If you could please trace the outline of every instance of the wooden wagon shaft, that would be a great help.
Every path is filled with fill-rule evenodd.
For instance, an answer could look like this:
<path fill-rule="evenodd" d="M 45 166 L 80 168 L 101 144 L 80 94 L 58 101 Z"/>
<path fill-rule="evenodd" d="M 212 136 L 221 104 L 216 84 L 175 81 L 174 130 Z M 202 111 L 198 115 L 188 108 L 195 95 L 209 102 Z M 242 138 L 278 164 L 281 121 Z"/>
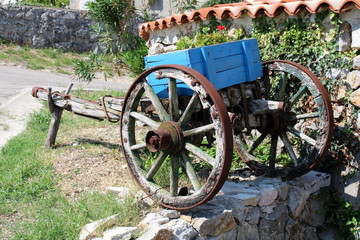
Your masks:
<path fill-rule="evenodd" d="M 105 96 L 100 98 L 98 102 L 92 101 L 74 96 L 69 95 L 58 92 L 52 92 L 51 95 L 54 105 L 58 107 L 74 113 L 80 115 L 101 120 L 107 119 L 110 121 L 115 121 L 119 120 L 123 101 L 123 99 L 109 96 Z M 32 91 L 34 97 L 36 97 L 46 101 L 48 101 L 49 90 L 39 87 L 35 87 Z"/>

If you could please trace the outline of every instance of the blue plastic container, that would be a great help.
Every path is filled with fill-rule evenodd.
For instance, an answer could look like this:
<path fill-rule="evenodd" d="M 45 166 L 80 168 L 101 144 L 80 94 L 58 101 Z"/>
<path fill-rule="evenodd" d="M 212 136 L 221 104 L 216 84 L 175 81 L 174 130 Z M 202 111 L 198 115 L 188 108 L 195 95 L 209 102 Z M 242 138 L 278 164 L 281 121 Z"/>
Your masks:
<path fill-rule="evenodd" d="M 244 40 L 190 49 L 155 55 L 145 57 L 145 61 L 146 69 L 156 66 L 166 64 L 177 64 L 187 66 L 196 70 L 205 76 L 213 85 L 217 90 L 245 82 L 253 81 L 262 76 L 262 65 L 259 52 L 257 40 L 255 39 L 247 39 Z M 153 75 L 148 76 L 149 83 L 154 89 L 158 96 L 163 98 L 167 98 L 167 88 L 168 84 L 167 79 L 155 79 Z M 181 96 L 191 95 L 193 91 L 184 84 L 178 84 L 178 94 Z"/>

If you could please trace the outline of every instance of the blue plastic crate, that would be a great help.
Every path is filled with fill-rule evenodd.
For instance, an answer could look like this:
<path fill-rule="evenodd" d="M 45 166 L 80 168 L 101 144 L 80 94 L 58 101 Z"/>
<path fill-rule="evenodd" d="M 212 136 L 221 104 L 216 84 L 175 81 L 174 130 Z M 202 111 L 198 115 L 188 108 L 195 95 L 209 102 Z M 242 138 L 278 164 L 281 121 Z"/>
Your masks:
<path fill-rule="evenodd" d="M 257 40 L 255 39 L 247 39 L 239 41 L 208 46 L 178 51 L 157 55 L 149 56 L 145 57 L 145 61 L 146 69 L 156 66 L 166 64 L 176 64 L 188 66 L 196 70 L 205 76 L 213 85 L 217 90 L 245 82 L 253 81 L 262 76 L 262 65 L 259 52 Z M 148 78 L 149 84 L 152 86 L 159 97 L 167 97 L 167 79 L 156 79 L 151 74 Z M 192 91 L 184 84 L 179 84 L 178 87 L 180 96 L 191 95 Z"/>

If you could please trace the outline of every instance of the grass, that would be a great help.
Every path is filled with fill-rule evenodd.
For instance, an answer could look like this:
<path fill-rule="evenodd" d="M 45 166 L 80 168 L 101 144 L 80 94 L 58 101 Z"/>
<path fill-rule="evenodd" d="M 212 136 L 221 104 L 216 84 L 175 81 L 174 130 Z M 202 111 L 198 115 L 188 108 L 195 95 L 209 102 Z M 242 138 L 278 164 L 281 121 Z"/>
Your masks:
<path fill-rule="evenodd" d="M 59 187 L 59 175 L 55 173 L 52 160 L 59 156 L 61 149 L 47 150 L 43 148 L 44 141 L 46 137 L 50 119 L 49 112 L 45 108 L 32 116 L 25 131 L 12 139 L 0 151 L 0 239 L 77 239 L 81 228 L 87 223 L 113 215 L 118 214 L 117 225 L 132 225 L 137 223 L 139 219 L 139 207 L 134 199 L 130 198 L 120 202 L 113 194 L 96 192 L 85 192 L 77 199 L 71 200 L 66 197 Z M 63 114 L 61 130 L 64 135 L 71 135 L 72 130 L 100 126 L 105 126 L 111 123 L 99 122 L 69 114 Z M 95 99 L 99 96 L 104 95 L 104 92 L 92 92 L 90 97 Z M 116 92 L 106 92 L 106 94 L 116 95 Z"/>
<path fill-rule="evenodd" d="M 79 60 L 88 59 L 90 53 L 86 53 L 64 52 L 63 50 L 54 48 L 36 49 L 31 48 L 26 46 L 20 46 L 5 42 L 6 41 L 0 41 L 0 62 L 8 63 L 12 63 L 25 66 L 27 68 L 36 70 L 40 70 L 45 69 L 63 74 L 74 74 L 74 61 Z M 110 65 L 112 60 L 109 58 L 104 58 L 103 62 L 104 66 Z"/>

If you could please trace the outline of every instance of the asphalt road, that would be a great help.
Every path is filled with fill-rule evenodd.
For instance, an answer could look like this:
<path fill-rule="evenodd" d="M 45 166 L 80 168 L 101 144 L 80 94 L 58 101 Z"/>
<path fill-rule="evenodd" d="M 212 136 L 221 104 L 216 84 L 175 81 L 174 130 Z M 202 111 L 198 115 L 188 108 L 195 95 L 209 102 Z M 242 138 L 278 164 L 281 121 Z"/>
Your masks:
<path fill-rule="evenodd" d="M 70 75 L 65 75 L 49 72 L 39 71 L 15 67 L 4 66 L 0 66 L 0 105 L 4 104 L 13 97 L 14 97 L 25 89 L 29 88 L 38 87 L 42 87 L 46 88 L 48 87 L 66 89 L 70 82 L 74 82 L 74 87 L 81 87 L 87 89 L 104 89 L 123 90 L 127 90 L 130 85 L 130 81 L 114 82 L 110 82 L 98 80 L 94 80 L 88 84 L 72 79 Z"/>
<path fill-rule="evenodd" d="M 31 88 L 36 87 L 51 88 L 58 91 L 65 90 L 71 81 L 74 84 L 73 89 L 79 88 L 84 89 L 96 89 L 127 90 L 131 83 L 127 78 L 116 82 L 94 80 L 88 84 L 80 82 L 71 78 L 71 76 L 58 74 L 49 72 L 30 70 L 16 67 L 0 66 L 0 148 L 6 144 L 8 140 L 20 133 L 25 129 L 28 118 L 30 114 L 40 109 L 42 105 L 40 100 L 31 96 Z"/>

